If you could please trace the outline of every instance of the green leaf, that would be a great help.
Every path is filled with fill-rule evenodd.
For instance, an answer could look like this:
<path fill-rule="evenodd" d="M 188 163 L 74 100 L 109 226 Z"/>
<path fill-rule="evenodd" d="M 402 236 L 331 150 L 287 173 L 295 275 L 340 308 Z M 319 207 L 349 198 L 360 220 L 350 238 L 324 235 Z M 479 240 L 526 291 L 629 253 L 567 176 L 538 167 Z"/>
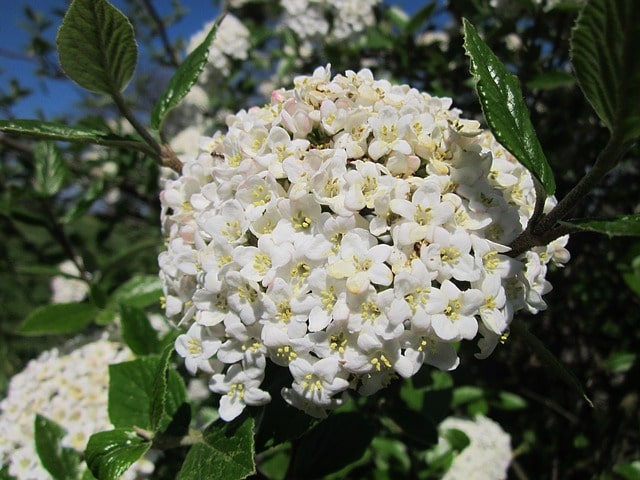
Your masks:
<path fill-rule="evenodd" d="M 638 480 L 640 477 L 640 460 L 637 460 L 630 463 L 619 463 L 614 466 L 613 471 L 614 472 L 619 475 L 625 480 Z"/>
<path fill-rule="evenodd" d="M 567 72 L 559 71 L 548 71 L 534 76 L 527 84 L 528 89 L 536 90 L 534 89 L 543 90 L 551 90 L 559 88 L 568 87 L 572 86 L 576 80 L 574 76 Z"/>
<path fill-rule="evenodd" d="M 67 76 L 84 88 L 94 92 L 113 95 L 122 91 L 131 79 L 137 62 L 137 48 L 132 25 L 122 13 L 105 0 L 73 0 L 64 18 L 56 39 L 60 63 Z"/>
<path fill-rule="evenodd" d="M 139 275 L 133 277 L 114 291 L 109 300 L 110 305 L 115 305 L 120 304 L 128 306 L 143 308 L 155 304 L 159 304 L 160 298 L 162 294 L 162 285 L 158 275 Z"/>
<path fill-rule="evenodd" d="M 567 369 L 555 355 L 547 349 L 539 339 L 529 331 L 525 324 L 520 319 L 515 319 L 510 326 L 511 331 L 524 340 L 527 345 L 531 348 L 541 361 L 547 365 L 562 381 L 576 392 L 593 408 L 593 404 L 587 395 L 580 382 L 571 371 Z"/>
<path fill-rule="evenodd" d="M 621 372 L 627 372 L 633 365 L 636 360 L 637 355 L 634 352 L 618 351 L 610 354 L 610 356 L 604 361 L 603 368 L 607 370 L 607 371 L 620 373 Z"/>
<path fill-rule="evenodd" d="M 523 409 L 527 407 L 527 403 L 525 399 L 520 396 L 510 392 L 505 391 L 501 391 L 498 395 L 499 401 L 496 407 L 506 410 L 518 410 Z"/>
<path fill-rule="evenodd" d="M 97 313 L 97 309 L 94 305 L 87 303 L 66 303 L 46 305 L 38 308 L 32 312 L 18 328 L 18 333 L 25 335 L 48 335 L 73 333 L 79 331 L 89 324 L 95 317 Z"/>
<path fill-rule="evenodd" d="M 184 98 L 195 83 L 204 66 L 208 62 L 209 50 L 212 42 L 215 37 L 218 27 L 224 17 L 220 15 L 205 38 L 185 59 L 174 74 L 162 95 L 156 102 L 153 109 L 151 117 L 151 127 L 156 130 L 160 129 L 163 119 L 169 111 L 178 105 L 180 101 Z"/>
<path fill-rule="evenodd" d="M 116 479 L 121 477 L 129 468 L 133 464 L 145 454 L 151 446 L 151 442 L 140 437 L 133 430 L 125 428 L 117 428 L 113 430 L 99 433 L 90 436 L 85 453 L 85 460 L 92 474 L 98 479 Z"/>
<path fill-rule="evenodd" d="M 162 418 L 165 413 L 165 409 L 167 400 L 167 392 L 169 376 L 169 362 L 173 349 L 173 345 L 167 345 L 163 351 L 157 366 L 157 370 L 154 377 L 151 394 L 150 414 L 151 426 L 154 430 L 158 427 Z"/>
<path fill-rule="evenodd" d="M 242 416 L 237 420 L 228 424 L 222 421 L 217 421 L 201 441 L 193 445 L 189 451 L 178 476 L 178 480 L 198 480 L 208 478 L 214 479 L 237 480 L 245 478 L 255 472 L 253 431 L 254 423 L 253 418 Z"/>
<path fill-rule="evenodd" d="M 55 480 L 76 480 L 78 476 L 78 468 L 80 464 L 80 454 L 72 448 L 65 448 L 60 444 L 67 431 L 55 422 L 43 416 L 36 414 L 34 425 L 34 431 L 36 450 L 42 464 Z"/>
<path fill-rule="evenodd" d="M 470 443 L 469 437 L 461 430 L 451 428 L 453 429 L 448 429 L 443 432 L 442 433 L 443 438 L 446 439 L 449 444 L 454 450 L 461 451 L 465 449 Z"/>
<path fill-rule="evenodd" d="M 598 220 L 590 219 L 574 219 L 560 223 L 566 226 L 573 227 L 580 231 L 602 233 L 611 237 L 616 236 L 640 236 L 640 214 L 633 214 L 631 215 L 623 215 L 615 218 Z"/>
<path fill-rule="evenodd" d="M 549 196 L 555 192 L 555 180 L 532 124 L 523 97 L 518 79 L 508 71 L 504 65 L 479 36 L 471 23 L 463 19 L 465 36 L 464 47 L 470 59 L 470 71 L 476 81 L 476 88 L 485 118 L 496 139 L 524 165 L 542 185 Z"/>
<path fill-rule="evenodd" d="M 346 466 L 362 457 L 370 444 L 375 434 L 374 425 L 359 413 L 349 412 L 329 416 L 300 438 L 296 455 L 293 460 L 293 478 L 321 478 Z"/>
<path fill-rule="evenodd" d="M 163 370 L 159 367 L 161 359 L 157 356 L 147 356 L 131 361 L 109 366 L 109 387 L 108 410 L 111 422 L 117 427 L 128 427 L 135 425 L 144 429 L 163 430 L 169 425 L 175 414 L 179 412 L 187 401 L 186 389 L 180 375 L 174 370 L 169 370 L 169 373 L 162 417 L 160 421 L 156 418 L 152 418 L 152 411 L 158 401 L 154 396 L 160 391 L 156 385 L 158 372 Z"/>
<path fill-rule="evenodd" d="M 63 186 L 68 174 L 68 167 L 58 147 L 53 142 L 40 142 L 34 147 L 35 171 L 35 177 L 34 188 L 36 192 L 44 196 L 49 197 L 55 195 Z"/>
<path fill-rule="evenodd" d="M 434 11 L 436 6 L 435 2 L 429 3 L 419 10 L 413 15 L 404 29 L 404 33 L 412 35 L 431 17 Z"/>
<path fill-rule="evenodd" d="M 130 305 L 122 304 L 120 309 L 121 315 L 122 336 L 124 341 L 131 350 L 137 355 L 145 355 L 158 353 L 160 348 L 160 343 L 157 333 L 151 325 L 145 313 L 139 308 Z"/>
<path fill-rule="evenodd" d="M 461 386 L 453 389 L 453 394 L 451 406 L 454 407 L 473 402 L 478 400 L 484 398 L 484 392 L 482 388 L 473 386 Z"/>
<path fill-rule="evenodd" d="M 640 42 L 640 3 L 636 0 L 592 0 L 587 2 L 580 14 L 572 33 L 571 44 L 571 61 L 581 89 L 602 121 L 614 137 L 619 138 L 625 143 L 640 137 L 640 88 L 640 56 L 637 51 L 637 47 Z"/>

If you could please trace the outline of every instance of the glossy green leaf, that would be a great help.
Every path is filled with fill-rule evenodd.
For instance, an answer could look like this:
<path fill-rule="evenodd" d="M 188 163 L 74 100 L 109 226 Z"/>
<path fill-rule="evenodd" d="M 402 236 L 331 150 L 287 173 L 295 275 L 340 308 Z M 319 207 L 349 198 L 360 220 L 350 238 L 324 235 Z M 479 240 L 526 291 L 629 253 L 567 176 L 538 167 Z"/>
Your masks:
<path fill-rule="evenodd" d="M 137 62 L 137 48 L 132 25 L 126 17 L 106 0 L 73 0 L 64 18 L 56 39 L 60 63 L 66 75 L 84 88 L 94 92 L 113 95 L 122 91 L 131 79 Z"/>
<path fill-rule="evenodd" d="M 109 388 L 108 409 L 111 422 L 117 427 L 129 427 L 133 424 L 145 429 L 164 430 L 170 423 L 173 417 L 183 406 L 187 401 L 186 389 L 180 376 L 175 370 L 169 369 L 162 419 L 152 418 L 152 410 L 158 400 L 154 400 L 154 395 L 158 394 L 158 389 L 155 385 L 161 359 L 157 356 L 147 356 L 131 361 L 109 366 Z"/>
<path fill-rule="evenodd" d="M 73 303 L 50 304 L 40 307 L 33 311 L 18 328 L 18 333 L 25 335 L 48 335 L 73 333 L 81 330 L 93 321 L 96 315 L 98 310 L 94 305 L 87 303 Z"/>
<path fill-rule="evenodd" d="M 148 318 L 144 311 L 139 308 L 130 305 L 122 304 L 120 309 L 121 317 L 122 336 L 124 341 L 131 350 L 137 355 L 146 355 L 158 353 L 160 348 L 160 343 L 157 333 L 150 323 Z"/>
<path fill-rule="evenodd" d="M 36 414 L 34 425 L 34 433 L 36 450 L 42 464 L 46 470 L 50 473 L 54 480 L 76 480 L 78 476 L 78 468 L 80 464 L 80 456 L 78 452 L 71 448 L 67 448 L 62 446 L 61 442 L 67 432 L 59 425 L 55 422 L 43 416 Z"/>
<path fill-rule="evenodd" d="M 519 319 L 515 319 L 510 326 L 511 332 L 523 339 L 541 361 L 567 385 L 580 395 L 592 408 L 593 404 L 587 395 L 580 382 L 572 372 L 566 368 L 558 358 L 551 352 L 545 346 L 536 336 L 531 333 L 523 322 Z"/>
<path fill-rule="evenodd" d="M 237 480 L 245 478 L 255 472 L 254 453 L 254 440 L 253 436 L 254 420 L 248 416 L 243 416 L 233 422 L 227 423 L 220 420 L 215 423 L 204 436 L 203 441 L 194 444 L 189 451 L 178 476 L 178 480 L 198 480 L 208 478 L 214 479 Z"/>
<path fill-rule="evenodd" d="M 109 300 L 110 304 L 115 305 L 120 304 L 134 307 L 143 308 L 155 304 L 159 304 L 160 298 L 162 294 L 162 285 L 158 275 L 137 275 L 126 282 L 113 292 Z"/>
<path fill-rule="evenodd" d="M 636 0 L 590 0 L 581 12 L 572 34 L 571 43 L 571 59 L 580 87 L 602 121 L 614 137 L 619 138 L 624 143 L 640 137 L 640 88 L 640 57 L 637 50 L 640 39 L 640 3 Z"/>
<path fill-rule="evenodd" d="M 35 170 L 34 189 L 37 193 L 47 197 L 55 195 L 61 189 L 64 184 L 68 174 L 68 167 L 58 147 L 53 142 L 39 142 L 34 149 Z"/>
<path fill-rule="evenodd" d="M 555 190 L 555 180 L 532 124 L 523 97 L 518 79 L 512 74 L 484 42 L 480 37 L 471 23 L 464 18 L 465 50 L 470 59 L 470 71 L 476 82 L 476 88 L 484 115 L 491 130 L 499 142 L 510 152 L 539 180 L 547 194 L 552 195 Z"/>
<path fill-rule="evenodd" d="M 599 220 L 589 219 L 576 219 L 561 223 L 566 226 L 574 227 L 580 231 L 602 233 L 611 236 L 640 236 L 640 214 L 635 214 L 631 215 L 623 215 L 615 218 Z"/>
<path fill-rule="evenodd" d="M 196 83 L 197 79 L 208 60 L 210 47 L 216 34 L 219 25 L 224 17 L 219 17 L 214 24 L 203 41 L 187 56 L 170 80 L 164 92 L 156 102 L 153 109 L 151 117 L 151 127 L 157 130 L 160 129 L 163 120 L 169 111 L 178 105 L 181 100 L 187 95 L 192 86 Z"/>
<path fill-rule="evenodd" d="M 118 479 L 128 470 L 130 466 L 143 456 L 151 446 L 151 442 L 140 437 L 133 430 L 125 428 L 118 428 L 114 430 L 98 433 L 90 436 L 85 453 L 85 460 L 92 474 L 98 479 Z"/>
<path fill-rule="evenodd" d="M 299 439 L 296 455 L 293 461 L 292 469 L 294 478 L 321 478 L 325 475 L 337 471 L 362 457 L 370 444 L 375 434 L 374 424 L 356 412 L 333 414 L 318 424 Z"/>
<path fill-rule="evenodd" d="M 48 140 L 65 141 L 74 143 L 95 144 L 108 146 L 130 148 L 138 150 L 147 149 L 143 143 L 103 131 L 90 128 L 75 126 L 71 126 L 56 122 L 49 122 L 27 119 L 20 119 L 18 120 L 0 120 L 0 131 L 11 134 L 26 136 L 34 138 Z"/>

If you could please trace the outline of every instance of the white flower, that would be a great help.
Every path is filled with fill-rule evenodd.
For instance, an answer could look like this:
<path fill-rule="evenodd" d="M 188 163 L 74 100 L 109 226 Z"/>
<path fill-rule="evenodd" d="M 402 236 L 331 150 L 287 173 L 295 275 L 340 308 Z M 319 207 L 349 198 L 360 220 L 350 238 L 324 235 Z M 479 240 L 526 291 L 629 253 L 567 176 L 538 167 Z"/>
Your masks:
<path fill-rule="evenodd" d="M 230 366 L 225 374 L 216 374 L 212 376 L 208 387 L 213 391 L 222 395 L 220 402 L 219 412 L 222 419 L 226 421 L 231 421 L 242 413 L 246 405 L 250 405 L 254 406 L 263 405 L 270 401 L 270 394 L 258 388 L 263 378 L 263 371 L 257 368 L 249 368 L 244 371 L 240 364 L 235 364 Z"/>
<path fill-rule="evenodd" d="M 52 294 L 51 303 L 61 303 L 78 302 L 83 300 L 89 292 L 89 285 L 84 281 L 79 278 L 80 273 L 75 263 L 70 260 L 66 260 L 58 265 L 58 269 L 65 275 L 57 275 L 52 278 L 50 283 Z"/>
<path fill-rule="evenodd" d="M 469 444 L 453 460 L 452 464 L 442 478 L 446 480 L 466 480 L 476 478 L 486 480 L 505 480 L 507 476 L 507 471 L 513 457 L 510 441 L 510 437 L 501 427 L 498 423 L 486 417 L 479 415 L 472 420 L 450 417 L 446 419 L 440 424 L 439 429 L 441 435 L 436 451 L 448 450 L 448 443 L 442 435 L 445 431 L 452 429 L 461 431 L 469 438 Z"/>
<path fill-rule="evenodd" d="M 159 257 L 167 314 L 186 329 L 176 344 L 190 371 L 208 370 L 213 377 L 212 390 L 223 395 L 220 414 L 226 419 L 237 416 L 245 405 L 270 401 L 259 388 L 268 362 L 291 370 L 294 382 L 280 391 L 286 402 L 318 418 L 342 403 L 345 389 L 369 396 L 399 377 L 410 378 L 426 364 L 449 371 L 460 363 L 453 342 L 477 339 L 482 359 L 491 353 L 518 310 L 537 311 L 546 307 L 542 296 L 551 288 L 546 278 L 549 261 L 559 265 L 569 260 L 565 237 L 511 258 L 508 244 L 525 229 L 534 210 L 535 190 L 531 174 L 474 120 L 462 119 L 449 98 L 437 98 L 403 85 L 376 79 L 368 69 L 332 77 L 329 66 L 317 68 L 311 76 L 295 76 L 292 89 L 273 91 L 270 105 L 246 109 L 227 117 L 227 130 L 200 141 L 201 154 L 184 159 L 183 175 L 167 181 L 161 195 L 163 228 L 168 247 Z M 360 32 L 369 22 L 368 12 L 377 1 L 292 0 L 283 4 L 288 24 L 305 44 L 313 45 L 313 34 L 344 35 Z M 553 197 L 545 202 L 545 210 L 554 207 Z M 254 392 L 245 403 L 247 388 Z"/>
<path fill-rule="evenodd" d="M 29 362 L 25 369 L 11 378 L 6 397 L 0 403 L 0 429 L 3 433 L 0 443 L 0 461 L 15 478 L 24 479 L 46 480 L 52 477 L 40 463 L 34 440 L 34 421 L 37 413 L 59 424 L 66 432 L 61 441 L 62 447 L 74 449 L 80 454 L 85 450 L 88 439 L 94 433 L 112 429 L 107 410 L 109 377 L 108 370 L 109 365 L 133 359 L 132 353 L 121 344 L 102 338 L 91 341 L 79 337 L 71 341 L 63 350 L 76 347 L 68 353 L 55 349 L 43 352 L 39 357 Z M 153 465 L 144 459 L 138 462 L 124 475 L 124 479 L 140 478 L 153 471 Z"/>

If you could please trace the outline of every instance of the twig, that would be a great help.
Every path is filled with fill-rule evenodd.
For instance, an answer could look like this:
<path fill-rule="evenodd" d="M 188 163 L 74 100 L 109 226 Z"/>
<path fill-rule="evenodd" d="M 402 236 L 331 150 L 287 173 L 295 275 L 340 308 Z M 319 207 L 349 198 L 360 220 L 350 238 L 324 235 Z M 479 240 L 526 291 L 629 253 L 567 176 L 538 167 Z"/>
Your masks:
<path fill-rule="evenodd" d="M 165 51 L 169 59 L 171 65 L 177 68 L 180 64 L 180 58 L 170 43 L 164 23 L 150 0 L 142 0 L 142 2 L 149 15 L 155 24 L 157 32 L 162 42 Z"/>

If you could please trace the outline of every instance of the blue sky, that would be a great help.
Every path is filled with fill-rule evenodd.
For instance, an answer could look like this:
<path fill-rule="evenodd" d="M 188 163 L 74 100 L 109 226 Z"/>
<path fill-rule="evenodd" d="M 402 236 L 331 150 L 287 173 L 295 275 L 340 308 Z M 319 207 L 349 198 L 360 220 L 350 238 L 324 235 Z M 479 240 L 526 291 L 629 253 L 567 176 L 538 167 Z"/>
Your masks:
<path fill-rule="evenodd" d="M 43 81 L 34 75 L 35 64 L 25 58 L 25 47 L 29 42 L 29 34 L 19 26 L 25 24 L 24 7 L 28 5 L 34 10 L 44 13 L 51 19 L 50 11 L 55 8 L 64 9 L 68 2 L 64 0 L 0 0 L 3 20 L 0 24 L 0 91 L 8 92 L 10 78 L 17 78 L 21 85 L 32 90 L 33 94 L 12 109 L 12 113 L 18 118 L 35 118 L 40 112 L 46 120 L 65 111 L 85 93 L 70 80 L 51 80 Z M 202 27 L 204 22 L 214 17 L 216 11 L 211 0 L 182 0 L 182 4 L 189 10 L 188 14 L 168 32 L 171 39 L 180 36 L 187 38 Z M 395 0 L 388 2 L 398 5 L 409 12 L 414 12 L 428 0 Z M 153 0 L 156 9 L 161 13 L 170 10 L 170 0 Z M 58 25 L 54 25 L 45 32 L 45 37 L 54 40 Z M 110 0 L 116 6 L 121 9 L 124 4 L 123 0 Z M 4 115 L 0 111 L 0 118 Z"/>

